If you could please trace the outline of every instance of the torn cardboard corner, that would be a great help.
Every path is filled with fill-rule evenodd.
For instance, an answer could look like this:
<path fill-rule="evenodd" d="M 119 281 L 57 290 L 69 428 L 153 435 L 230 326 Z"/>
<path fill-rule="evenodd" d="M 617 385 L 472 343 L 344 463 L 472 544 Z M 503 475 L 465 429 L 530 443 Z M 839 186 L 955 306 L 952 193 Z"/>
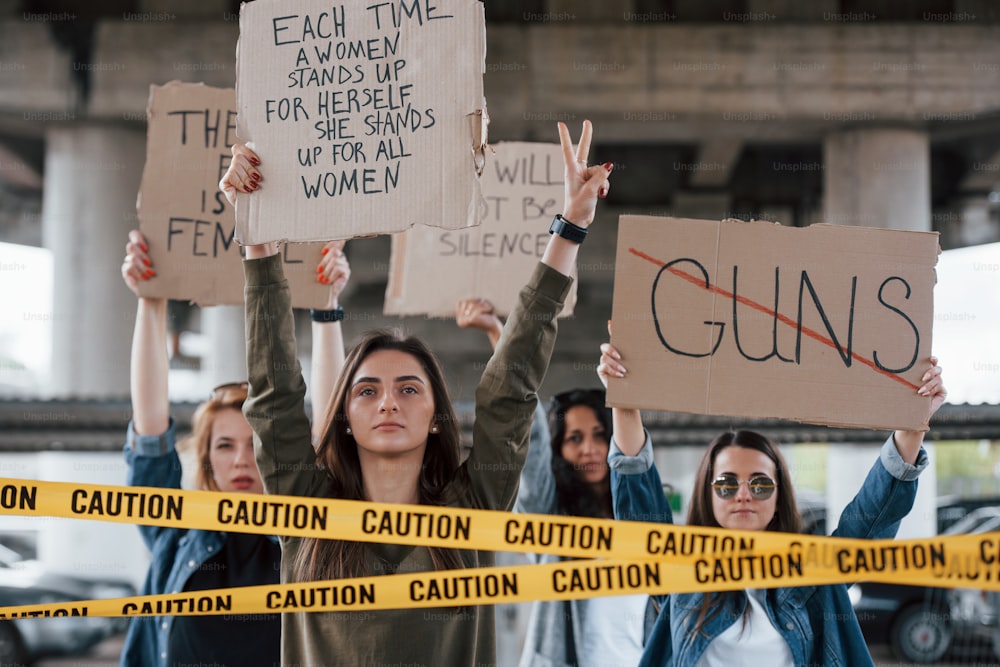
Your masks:
<path fill-rule="evenodd" d="M 278 3 L 244 3 L 241 9 L 237 63 L 238 135 L 254 144 L 265 180 L 259 192 L 237 195 L 237 238 L 245 244 L 277 240 L 316 241 L 401 232 L 417 224 L 456 230 L 478 224 L 481 198 L 476 149 L 485 142 L 483 80 L 486 42 L 483 4 L 477 0 L 437 0 L 433 2 L 331 4 L 322 0 L 288 0 Z M 470 117 L 474 119 L 472 141 L 470 152 Z"/>
<path fill-rule="evenodd" d="M 608 382 L 609 404 L 623 407 L 754 418 L 777 418 L 834 426 L 891 429 L 927 430 L 930 400 L 915 393 L 929 364 L 938 240 L 936 233 L 827 225 L 793 228 L 766 222 L 715 221 L 636 216 L 620 217 L 614 292 L 612 340 L 629 371 L 628 378 Z"/>
<path fill-rule="evenodd" d="M 174 81 L 161 86 L 151 86 L 148 105 L 147 152 L 137 203 L 139 227 L 147 241 L 155 277 L 139 283 L 140 296 L 188 301 L 201 305 L 242 304 L 244 283 L 240 247 L 233 239 L 235 220 L 232 208 L 217 186 L 232 157 L 228 146 L 236 141 L 235 90 Z M 322 243 L 284 246 L 285 270 L 291 286 L 293 304 L 298 307 L 326 307 L 330 287 L 315 283 L 315 271 L 321 256 Z"/>
<path fill-rule="evenodd" d="M 564 164 L 560 144 L 511 142 L 497 144 L 488 158 L 482 180 L 484 203 L 481 225 L 461 230 L 445 230 L 419 226 L 393 236 L 389 276 L 384 305 L 385 315 L 426 315 L 434 317 L 454 317 L 456 304 L 460 299 L 485 298 L 491 302 L 500 316 L 506 316 L 516 303 L 519 292 L 543 254 L 550 237 L 548 228 L 553 216 L 562 210 Z M 559 316 L 572 316 L 576 298 L 576 281 Z"/>
<path fill-rule="evenodd" d="M 488 145 L 488 131 L 489 117 L 484 104 L 484 107 L 469 116 L 472 136 L 472 142 L 471 146 L 476 174 L 481 177 L 485 166 L 485 151 Z"/>

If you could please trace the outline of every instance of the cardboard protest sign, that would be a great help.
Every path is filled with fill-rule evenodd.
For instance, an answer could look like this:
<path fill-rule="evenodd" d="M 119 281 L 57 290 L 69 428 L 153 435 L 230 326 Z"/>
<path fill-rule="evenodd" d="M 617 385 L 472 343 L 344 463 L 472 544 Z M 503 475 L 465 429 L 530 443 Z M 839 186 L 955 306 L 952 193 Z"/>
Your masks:
<path fill-rule="evenodd" d="M 485 28 L 483 3 L 476 0 L 448 0 L 333 4 L 320 0 L 243 3 L 237 59 L 238 132 L 260 154 L 265 181 L 260 193 L 238 197 L 237 238 L 249 244 L 272 240 L 314 241 L 402 231 L 417 223 L 453 229 L 478 224 L 480 193 L 478 174 L 486 134 L 482 78 L 485 65 Z"/>
<path fill-rule="evenodd" d="M 456 302 L 461 299 L 479 297 L 490 299 L 500 316 L 506 316 L 515 304 L 519 292 L 544 252 L 550 236 L 548 228 L 554 215 L 563 210 L 563 154 L 559 144 L 511 142 L 494 145 L 495 154 L 488 154 L 482 178 L 484 206 L 481 225 L 459 230 L 445 230 L 419 226 L 393 236 L 390 269 L 383 311 L 388 315 L 428 315 L 434 317 L 454 316 Z M 576 288 L 575 282 L 560 316 L 571 316 L 575 304 Z"/>
<path fill-rule="evenodd" d="M 780 418 L 835 426 L 927 430 L 930 399 L 917 394 L 931 351 L 937 234 L 821 224 L 799 229 L 771 223 L 622 216 L 619 225 L 614 294 L 612 342 L 621 353 L 629 377 L 609 382 L 609 403 L 615 406 L 746 417 Z"/>
<path fill-rule="evenodd" d="M 217 186 L 232 157 L 229 146 L 236 141 L 235 90 L 174 81 L 162 86 L 151 86 L 148 109 L 147 153 L 137 205 L 139 226 L 148 243 L 157 277 L 139 283 L 140 296 L 189 300 L 204 306 L 243 303 L 243 275 L 240 246 L 233 239 L 235 224 L 234 211 Z M 330 288 L 315 282 L 315 271 L 321 257 L 322 243 L 283 245 L 286 275 L 291 283 L 293 303 L 296 307 L 325 307 Z"/>

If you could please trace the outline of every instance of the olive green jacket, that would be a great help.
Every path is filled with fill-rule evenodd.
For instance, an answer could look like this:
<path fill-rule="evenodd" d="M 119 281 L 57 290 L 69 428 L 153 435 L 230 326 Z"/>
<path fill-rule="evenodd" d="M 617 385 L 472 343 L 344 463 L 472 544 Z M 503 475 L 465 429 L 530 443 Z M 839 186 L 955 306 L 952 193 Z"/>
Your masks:
<path fill-rule="evenodd" d="M 539 263 L 509 318 L 496 351 L 486 368 L 476 391 L 476 413 L 471 454 L 463 464 L 469 481 L 468 492 L 455 506 L 506 511 L 512 507 L 527 450 L 528 436 L 540 386 L 547 368 L 556 335 L 556 319 L 572 279 Z M 317 467 L 305 407 L 305 386 L 297 359 L 289 288 L 278 256 L 244 262 L 247 349 L 250 390 L 243 410 L 254 431 L 256 456 L 267 494 L 326 497 L 328 487 L 327 475 Z M 323 613 L 288 612 L 282 614 L 282 665 L 345 666 L 426 665 L 436 667 L 477 667 L 496 664 L 495 622 L 493 605 L 428 609 L 367 611 L 359 604 L 345 612 Z M 366 546 L 368 576 L 434 570 L 426 547 L 370 544 Z M 281 582 L 292 582 L 292 564 L 303 541 L 299 538 L 282 538 Z M 459 552 L 466 568 L 494 565 L 493 552 L 468 550 Z"/>

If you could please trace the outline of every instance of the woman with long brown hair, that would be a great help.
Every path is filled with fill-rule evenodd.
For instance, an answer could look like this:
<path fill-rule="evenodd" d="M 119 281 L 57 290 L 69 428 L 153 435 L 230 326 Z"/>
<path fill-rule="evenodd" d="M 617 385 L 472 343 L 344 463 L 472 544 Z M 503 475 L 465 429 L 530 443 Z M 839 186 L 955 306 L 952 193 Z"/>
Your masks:
<path fill-rule="evenodd" d="M 699 667 L 827 665 L 859 666 L 873 664 L 844 584 L 819 586 L 737 590 L 706 594 L 699 593 L 656 596 L 660 611 L 639 665 Z M 723 432 L 710 443 L 699 465 L 686 524 L 749 531 L 800 532 L 800 520 L 788 467 L 776 445 L 768 438 L 752 431 Z M 912 508 L 918 476 L 928 463 L 921 431 L 896 430 L 887 440 L 857 495 L 841 515 L 835 536 L 865 539 L 894 538 L 900 522 Z M 614 435 L 609 457 L 616 519 L 673 522 L 653 458 L 651 439 L 643 426 L 639 410 L 613 408 Z M 931 417 L 947 397 L 936 357 L 931 357 L 917 393 L 930 399 Z M 604 343 L 597 373 L 605 383 L 608 377 L 624 378 L 627 372 L 621 355 L 612 345 Z"/>
<path fill-rule="evenodd" d="M 288 292 L 274 244 L 247 247 L 245 267 L 250 396 L 243 409 L 256 434 L 257 459 L 268 493 L 503 510 L 513 505 L 539 385 L 547 368 L 556 332 L 555 318 L 568 290 L 580 243 L 594 218 L 597 197 L 606 193 L 611 166 L 586 166 L 592 128 L 586 121 L 579 146 L 574 150 L 566 126 L 558 125 L 565 161 L 564 213 L 553 222 L 551 239 L 509 320 L 477 389 L 472 451 L 463 463 L 458 456 L 458 427 L 438 363 L 420 341 L 385 333 L 370 334 L 349 355 L 338 383 L 317 453 L 310 447 L 302 403 L 302 379 L 297 365 Z M 455 609 L 373 611 L 362 614 L 283 613 L 282 664 L 372 665 L 401 664 L 470 667 L 496 663 L 495 624 L 492 605 Z M 299 582 L 325 578 L 487 566 L 495 563 L 492 552 L 282 538 L 282 581 Z M 230 168 L 220 185 L 232 201 L 237 190 L 248 193 L 266 187 L 259 155 L 237 144 Z"/>

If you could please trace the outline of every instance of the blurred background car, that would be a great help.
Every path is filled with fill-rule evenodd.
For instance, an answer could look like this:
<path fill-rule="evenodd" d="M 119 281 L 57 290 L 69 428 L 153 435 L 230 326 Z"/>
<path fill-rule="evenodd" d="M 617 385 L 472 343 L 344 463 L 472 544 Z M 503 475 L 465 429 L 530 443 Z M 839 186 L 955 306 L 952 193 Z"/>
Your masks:
<path fill-rule="evenodd" d="M 83 653 L 110 636 L 124 631 L 127 624 L 127 618 L 108 618 L 81 616 L 13 619 L 0 621 L 0 665 L 29 665 L 40 657 L 48 655 L 75 655 Z M 135 588 L 130 582 L 113 580 L 91 580 L 50 571 L 38 561 L 25 558 L 7 547 L 0 545 L 0 607 L 32 604 L 67 603 L 83 600 L 134 596 Z"/>
<path fill-rule="evenodd" d="M 933 663 L 945 658 L 976 660 L 986 658 L 992 663 L 1000 658 L 1000 648 L 997 600 L 999 596 L 979 589 L 961 588 L 952 589 L 912 586 L 870 582 L 861 582 L 850 586 L 849 594 L 863 633 L 869 645 L 887 643 L 896 657 L 914 663 Z M 1000 530 L 1000 506 L 987 506 L 973 509 L 963 508 L 964 517 L 949 522 L 940 535 L 975 534 Z"/>

